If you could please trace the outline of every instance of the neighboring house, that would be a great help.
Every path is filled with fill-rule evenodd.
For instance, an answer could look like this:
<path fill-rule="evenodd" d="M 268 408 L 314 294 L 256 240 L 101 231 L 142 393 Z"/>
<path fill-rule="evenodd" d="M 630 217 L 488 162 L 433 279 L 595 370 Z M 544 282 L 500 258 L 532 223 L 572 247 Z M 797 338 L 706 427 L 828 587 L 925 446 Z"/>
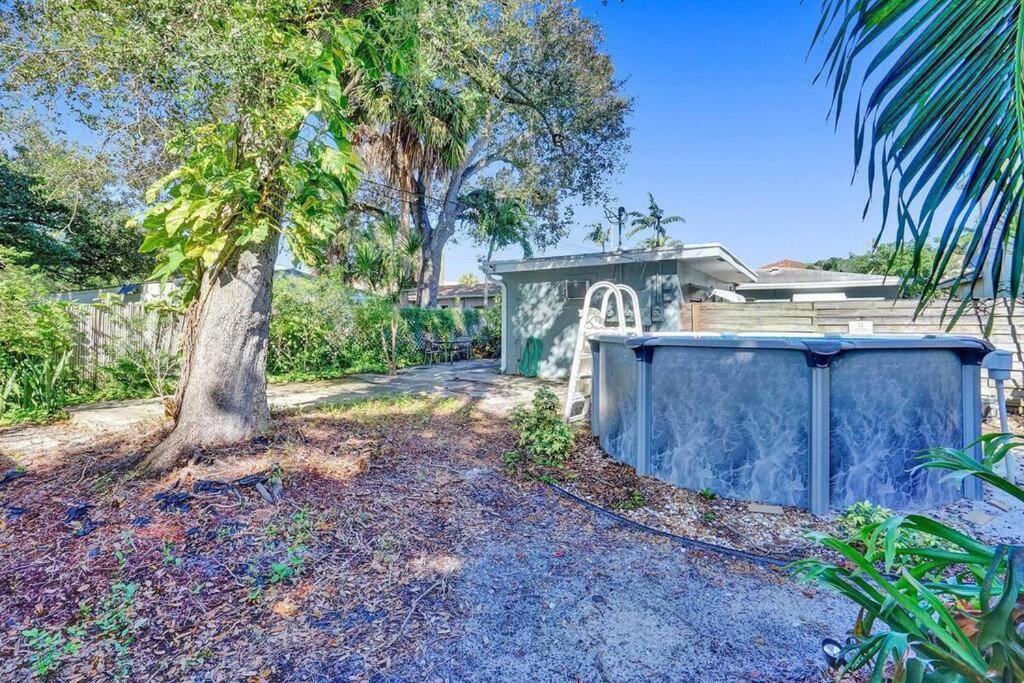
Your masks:
<path fill-rule="evenodd" d="M 851 300 L 856 299 L 893 299 L 897 297 L 901 281 L 898 277 L 812 269 L 801 263 L 787 259 L 755 270 L 757 277 L 756 282 L 740 284 L 735 290 L 748 301 L 789 301 L 798 302 Z"/>
<path fill-rule="evenodd" d="M 166 283 L 159 281 L 150 281 L 138 283 L 126 283 L 118 286 L 54 293 L 53 298 L 60 301 L 82 304 L 90 304 L 109 296 L 116 296 L 121 303 L 146 303 L 162 299 L 176 289 L 181 283 L 181 279 L 174 279 Z M 310 274 L 295 268 L 275 268 L 275 277 L 311 277 Z"/>
<path fill-rule="evenodd" d="M 54 299 L 80 304 L 90 304 L 109 296 L 117 297 L 121 303 L 146 303 L 161 299 L 178 287 L 179 281 L 172 281 L 165 283 L 158 280 L 138 283 L 128 283 L 118 286 L 66 292 L 60 292 L 53 295 Z"/>
<path fill-rule="evenodd" d="M 473 284 L 447 284 L 439 286 L 438 290 L 437 307 L 444 309 L 460 306 L 465 309 L 482 309 L 495 304 L 495 298 L 499 291 L 498 286 L 493 283 L 484 282 Z M 415 291 L 409 291 L 403 299 L 403 306 L 415 306 L 416 298 Z"/>
<path fill-rule="evenodd" d="M 981 269 L 977 268 L 977 261 L 965 269 L 961 277 L 958 266 L 951 265 L 945 272 L 953 275 L 939 283 L 939 289 L 953 289 L 953 297 L 960 299 L 974 299 L 1007 298 L 1011 297 L 1011 284 L 1012 280 L 1009 254 L 1003 253 L 1004 260 L 1000 267 L 998 278 L 992 278 L 995 262 L 996 251 L 993 247 L 989 252 Z M 1024 292 L 1023 285 L 1020 291 Z"/>
<path fill-rule="evenodd" d="M 621 251 L 491 262 L 484 265 L 484 272 L 500 282 L 502 297 L 502 371 L 517 374 L 521 351 L 528 337 L 539 337 L 543 348 L 539 371 L 541 377 L 560 377 L 568 373 L 574 351 L 581 307 L 588 286 L 603 280 L 629 285 L 639 293 L 644 329 L 671 331 L 682 330 L 686 303 L 714 299 L 741 300 L 734 292 L 736 286 L 757 281 L 755 273 L 719 243 L 674 246 L 658 249 Z"/>

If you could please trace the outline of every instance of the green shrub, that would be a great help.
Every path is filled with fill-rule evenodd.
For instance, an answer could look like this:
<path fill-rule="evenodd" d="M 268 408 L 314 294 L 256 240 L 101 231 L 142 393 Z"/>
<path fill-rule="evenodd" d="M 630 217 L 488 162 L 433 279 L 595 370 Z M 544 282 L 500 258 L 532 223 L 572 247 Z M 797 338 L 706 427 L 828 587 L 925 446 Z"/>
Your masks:
<path fill-rule="evenodd" d="M 118 298 L 93 305 L 108 311 L 119 332 L 106 348 L 108 361 L 98 369 L 96 399 L 121 400 L 156 396 L 163 397 L 173 394 L 180 372 L 180 353 L 164 351 L 180 323 L 179 313 L 162 302 L 146 304 L 143 316 L 128 310 Z"/>
<path fill-rule="evenodd" d="M 861 501 L 851 505 L 837 517 L 837 527 L 850 543 L 861 548 L 865 547 L 860 538 L 865 528 L 875 529 L 884 524 L 894 517 L 894 513 L 888 509 L 867 501 Z M 946 547 L 939 539 L 926 534 L 921 534 L 905 528 L 899 528 L 896 532 L 896 542 L 902 546 L 939 548 Z M 898 559 L 893 564 L 898 568 L 905 566 L 903 562 Z"/>
<path fill-rule="evenodd" d="M 339 272 L 329 272 L 314 278 L 282 277 L 274 285 L 268 349 L 268 372 L 272 377 L 292 379 L 334 377 L 365 369 L 358 364 L 366 361 L 365 352 L 355 341 L 357 308 L 367 296 L 345 285 Z"/>
<path fill-rule="evenodd" d="M 872 665 L 872 681 L 954 682 L 1024 681 L 1024 546 L 989 545 L 933 519 L 920 515 L 886 516 L 886 512 L 862 504 L 844 517 L 858 529 L 853 538 L 845 539 L 820 534 L 813 536 L 825 547 L 843 559 L 842 565 L 815 558 L 794 564 L 797 576 L 835 589 L 860 607 L 850 643 L 835 655 L 842 664 L 837 678 Z M 919 468 L 945 470 L 954 481 L 972 475 L 1024 503 L 1024 490 L 995 472 L 994 467 L 1024 442 L 1011 435 L 987 435 L 981 438 L 983 457 L 981 463 L 965 450 L 934 449 L 923 455 Z M 876 623 L 885 627 L 874 633 Z"/>
<path fill-rule="evenodd" d="M 496 297 L 493 305 L 478 312 L 479 318 L 477 330 L 473 337 L 473 355 L 478 358 L 496 358 L 500 356 L 501 350 L 501 304 L 500 297 Z"/>
<path fill-rule="evenodd" d="M 48 299 L 53 285 L 35 268 L 21 265 L 24 255 L 7 248 L 0 248 L 0 420 L 7 422 L 44 419 L 60 411 L 74 393 L 77 377 L 71 365 L 71 356 L 76 337 L 76 327 L 66 304 Z"/>
<path fill-rule="evenodd" d="M 109 400 L 121 400 L 157 396 L 164 397 L 174 393 L 177 379 L 180 369 L 180 355 L 158 351 L 152 351 L 137 348 L 126 351 L 100 369 L 100 382 L 98 397 Z"/>
<path fill-rule="evenodd" d="M 390 301 L 377 298 L 369 298 L 356 309 L 356 321 L 355 348 L 361 349 L 363 354 L 361 362 L 368 366 L 374 364 L 373 371 L 393 373 L 400 367 L 418 362 L 418 356 L 414 340 L 405 317 L 401 313 Z"/>
<path fill-rule="evenodd" d="M 570 426 L 561 418 L 558 399 L 550 389 L 540 388 L 535 394 L 530 404 L 519 406 L 512 411 L 510 418 L 513 425 L 519 433 L 519 446 L 534 463 L 545 466 L 557 467 L 563 465 L 568 457 L 574 442 L 574 434 Z"/>

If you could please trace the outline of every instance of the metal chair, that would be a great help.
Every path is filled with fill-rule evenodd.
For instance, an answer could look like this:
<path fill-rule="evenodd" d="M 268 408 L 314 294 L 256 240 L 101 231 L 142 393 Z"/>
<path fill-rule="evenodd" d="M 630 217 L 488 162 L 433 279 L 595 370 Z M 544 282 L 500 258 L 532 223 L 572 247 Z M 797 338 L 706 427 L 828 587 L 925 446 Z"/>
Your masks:
<path fill-rule="evenodd" d="M 423 354 L 424 364 L 432 364 L 439 358 L 443 360 L 448 356 L 448 349 L 437 343 L 432 334 L 424 333 L 421 337 L 421 350 Z"/>

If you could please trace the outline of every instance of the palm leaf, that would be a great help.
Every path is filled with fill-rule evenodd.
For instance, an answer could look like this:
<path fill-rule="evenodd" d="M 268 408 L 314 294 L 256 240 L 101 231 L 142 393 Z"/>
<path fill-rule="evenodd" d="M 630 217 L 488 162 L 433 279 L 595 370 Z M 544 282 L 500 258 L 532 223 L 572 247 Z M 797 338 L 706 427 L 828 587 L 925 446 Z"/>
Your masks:
<path fill-rule="evenodd" d="M 1024 14 L 1021 0 L 823 0 L 821 21 L 814 42 L 826 49 L 821 73 L 833 86 L 832 114 L 838 123 L 848 94 L 858 94 L 855 118 L 855 166 L 866 168 L 871 204 L 871 191 L 876 184 L 882 189 L 881 210 L 883 219 L 879 239 L 889 223 L 894 223 L 897 243 L 910 243 L 915 255 L 912 277 L 921 276 L 925 282 L 922 301 L 933 295 L 944 278 L 952 275 L 955 284 L 974 284 L 984 276 L 998 283 L 1001 273 L 1010 273 L 1010 296 L 1018 297 L 1024 262 L 1024 240 L 1018 240 L 1016 230 L 1024 204 L 1024 162 L 1021 155 L 1024 136 Z M 920 272 L 920 251 L 935 236 L 938 255 L 930 271 Z M 962 251 L 963 265 L 954 265 L 963 236 L 970 235 Z"/>

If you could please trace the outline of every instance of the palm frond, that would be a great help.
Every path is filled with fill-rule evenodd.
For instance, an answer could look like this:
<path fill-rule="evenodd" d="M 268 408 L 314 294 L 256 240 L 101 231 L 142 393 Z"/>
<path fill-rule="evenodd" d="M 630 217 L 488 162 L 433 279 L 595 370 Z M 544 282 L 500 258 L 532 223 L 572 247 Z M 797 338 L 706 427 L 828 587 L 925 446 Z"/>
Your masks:
<path fill-rule="evenodd" d="M 814 42 L 826 48 L 821 72 L 833 86 L 833 116 L 838 123 L 848 96 L 857 94 L 855 118 L 855 167 L 866 169 L 869 192 L 867 214 L 876 184 L 881 190 L 882 235 L 894 221 L 896 242 L 914 246 L 913 275 L 926 282 L 921 301 L 933 296 L 942 280 L 953 277 L 952 288 L 988 277 L 995 283 L 1008 273 L 1011 297 L 1018 297 L 1024 260 L 1024 240 L 1017 239 L 1016 227 L 1024 210 L 1022 144 L 1024 137 L 1024 8 L 1020 0 L 822 0 L 822 16 Z M 935 264 L 926 272 L 921 265 L 921 251 L 937 236 Z"/>

